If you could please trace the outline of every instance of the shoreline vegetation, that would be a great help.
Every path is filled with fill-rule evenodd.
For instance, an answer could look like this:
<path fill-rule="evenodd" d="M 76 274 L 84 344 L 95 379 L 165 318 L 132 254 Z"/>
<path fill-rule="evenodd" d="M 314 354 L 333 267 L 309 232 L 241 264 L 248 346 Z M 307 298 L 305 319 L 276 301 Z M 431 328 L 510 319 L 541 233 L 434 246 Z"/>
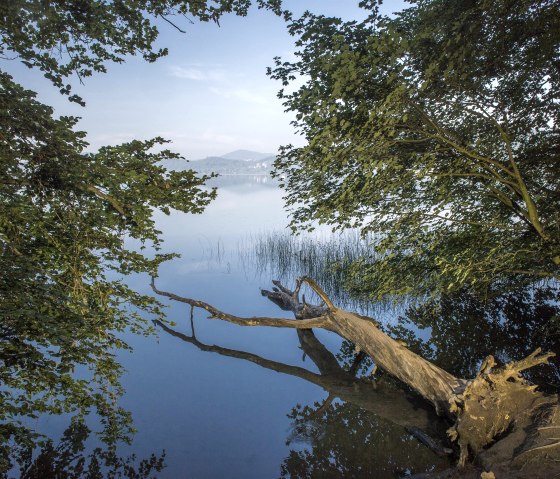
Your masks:
<path fill-rule="evenodd" d="M 325 330 L 337 334 L 343 345 L 338 357 L 350 363 L 349 371 L 379 370 L 422 398 L 447 425 L 447 444 L 458 467 L 422 476 L 434 478 L 469 477 L 472 463 L 477 477 L 544 478 L 560 474 L 560 415 L 558 375 L 560 250 L 560 74 L 560 5 L 558 0 L 490 1 L 417 0 L 396 12 L 386 14 L 379 0 L 358 1 L 362 14 L 345 19 L 309 9 L 298 15 L 283 9 L 281 0 L 151 0 L 49 1 L 1 1 L 0 14 L 0 301 L 2 312 L 0 327 L 0 473 L 23 463 L 33 470 L 36 447 L 46 446 L 43 466 L 53 475 L 90 432 L 84 420 L 95 417 L 97 436 L 108 450 L 90 458 L 99 477 L 112 466 L 126 470 L 128 459 L 113 455 L 117 444 L 128 441 L 134 432 L 131 413 L 120 406 L 124 368 L 115 352 L 131 350 L 125 333 L 152 335 L 158 326 L 171 324 L 157 295 L 206 311 L 211 317 L 243 326 Z M 86 103 L 72 86 L 136 55 L 151 64 L 169 53 L 159 42 L 161 25 L 183 35 L 196 22 L 220 25 L 221 16 L 248 16 L 252 5 L 281 19 L 295 41 L 289 53 L 273 58 L 266 74 L 280 86 L 277 95 L 299 140 L 280 147 L 276 156 L 242 150 L 189 163 L 160 135 L 89 149 L 88 133 L 78 130 L 79 116 L 58 116 L 59 105 L 49 106 L 39 100 L 51 96 L 25 88 L 18 77 L 28 68 L 41 73 L 57 95 L 85 108 Z M 200 214 L 217 197 L 219 181 L 239 183 L 241 173 L 258 174 L 264 186 L 281 186 L 292 232 L 311 231 L 317 223 L 333 229 L 333 238 L 322 241 L 319 234 L 291 238 L 281 234 L 248 239 L 244 261 L 284 279 L 260 294 L 295 318 L 238 317 L 207 302 L 156 288 L 160 266 L 178 255 L 163 252 L 164 235 L 156 226 L 157 215 Z M 57 458 L 54 444 L 36 432 L 33 420 L 51 415 L 72 417 L 73 425 L 60 445 L 63 458 Z M 362 313 L 402 300 L 406 317 L 387 325 Z M 153 292 L 132 288 L 133 278 L 150 277 Z M 137 467 L 159 471 L 164 459 L 154 456 Z M 222 262 L 226 253 L 219 249 L 208 254 Z M 83 469 L 82 451 L 70 460 Z M 360 239 L 337 232 L 357 230 Z M 331 361 L 331 355 L 315 355 L 316 361 Z M 158 107 L 161 90 L 152 99 Z M 301 342 L 314 340 L 306 333 Z"/>

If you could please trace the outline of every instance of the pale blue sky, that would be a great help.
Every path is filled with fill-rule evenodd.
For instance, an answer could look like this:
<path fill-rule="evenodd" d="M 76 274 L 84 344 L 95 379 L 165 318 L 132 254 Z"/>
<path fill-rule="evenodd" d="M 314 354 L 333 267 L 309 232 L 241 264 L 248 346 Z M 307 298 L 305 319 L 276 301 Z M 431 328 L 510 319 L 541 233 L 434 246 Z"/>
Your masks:
<path fill-rule="evenodd" d="M 169 48 L 169 55 L 151 64 L 132 56 L 122 65 L 108 64 L 108 73 L 87 78 L 83 87 L 73 78 L 74 90 L 88 102 L 85 108 L 69 103 L 39 72 L 30 70 L 20 64 L 3 61 L 1 67 L 13 75 L 18 82 L 39 93 L 39 99 L 55 108 L 56 113 L 80 116 L 79 128 L 88 132 L 88 140 L 93 150 L 105 144 L 115 144 L 136 138 L 141 139 L 159 135 L 173 141 L 171 148 L 192 160 L 211 155 L 220 155 L 236 149 L 247 149 L 275 153 L 279 145 L 288 143 L 301 144 L 302 140 L 294 135 L 290 115 L 286 114 L 276 95 L 281 86 L 266 76 L 266 67 L 272 65 L 274 56 L 292 59 L 294 39 L 288 35 L 284 21 L 269 12 L 252 8 L 247 18 L 241 18 L 230 15 L 221 19 L 219 28 L 215 23 L 181 25 L 188 33 L 182 34 L 163 21 L 158 27 L 161 33 L 158 44 Z M 285 0 L 284 6 L 297 15 L 308 9 L 314 12 L 351 19 L 362 19 L 367 13 L 358 8 L 358 0 Z M 385 0 L 383 10 L 388 13 L 401 9 L 405 3 L 401 0 Z"/>

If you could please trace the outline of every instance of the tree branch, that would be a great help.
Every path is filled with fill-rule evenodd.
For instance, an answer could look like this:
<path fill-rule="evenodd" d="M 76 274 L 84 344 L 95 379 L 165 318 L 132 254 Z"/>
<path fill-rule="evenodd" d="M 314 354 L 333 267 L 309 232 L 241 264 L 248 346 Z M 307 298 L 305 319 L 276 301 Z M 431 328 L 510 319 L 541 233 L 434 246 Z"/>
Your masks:
<path fill-rule="evenodd" d="M 420 215 L 427 218 L 432 218 L 439 219 L 455 223 L 473 225 L 478 226 L 482 226 L 488 228 L 495 228 L 505 230 L 515 230 L 515 224 L 511 225 L 507 225 L 490 222 L 486 222 L 486 223 L 455 218 L 442 216 L 440 215 L 421 212 Z"/>
<path fill-rule="evenodd" d="M 334 311 L 337 309 L 327 295 L 317 283 L 312 279 L 306 276 L 300 278 L 302 282 L 307 283 L 318 295 L 323 301 L 326 305 L 329 311 Z"/>
<path fill-rule="evenodd" d="M 180 32 L 186 34 L 187 32 L 179 27 L 174 23 L 169 20 L 166 16 L 162 15 L 160 15 L 161 18 L 171 25 Z"/>
<path fill-rule="evenodd" d="M 246 360 L 267 369 L 297 377 L 318 385 L 322 387 L 321 382 L 322 376 L 318 374 L 301 367 L 288 365 L 278 362 L 270 360 L 254 354 L 242 351 L 222 347 L 215 345 L 208 345 L 199 341 L 195 336 L 188 336 L 169 327 L 159 320 L 155 320 L 154 324 L 158 326 L 171 335 L 194 345 L 203 351 L 216 353 L 225 356 Z"/>
<path fill-rule="evenodd" d="M 173 300 L 185 303 L 198 308 L 206 310 L 210 313 L 209 319 L 219 319 L 243 326 L 264 326 L 284 328 L 304 329 L 319 328 L 333 330 L 329 323 L 329 317 L 325 315 L 310 319 L 294 320 L 281 318 L 259 317 L 251 317 L 247 318 L 235 316 L 224 312 L 207 303 L 160 290 L 155 286 L 155 279 L 152 275 L 151 284 L 152 290 L 157 294 L 168 297 Z"/>
<path fill-rule="evenodd" d="M 548 359 L 557 355 L 553 352 L 549 352 L 541 354 L 541 348 L 537 348 L 535 351 L 525 358 L 518 361 L 514 361 L 509 363 L 504 366 L 503 371 L 504 374 L 509 377 L 513 377 L 522 371 L 533 367 L 540 364 L 544 364 L 548 363 Z"/>
<path fill-rule="evenodd" d="M 110 195 L 105 193 L 101 190 L 95 186 L 89 185 L 86 189 L 90 192 L 103 199 L 109 202 L 122 216 L 126 216 L 124 208 L 114 197 Z"/>

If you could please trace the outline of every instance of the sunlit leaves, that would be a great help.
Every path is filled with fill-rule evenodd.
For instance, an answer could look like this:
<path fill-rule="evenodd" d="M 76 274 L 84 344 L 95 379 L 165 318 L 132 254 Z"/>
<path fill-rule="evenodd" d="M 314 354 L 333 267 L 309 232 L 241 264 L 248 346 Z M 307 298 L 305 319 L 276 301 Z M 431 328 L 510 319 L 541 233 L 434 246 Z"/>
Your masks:
<path fill-rule="evenodd" d="M 276 174 L 284 180 L 288 204 L 293 210 L 293 229 L 304 227 L 316 221 L 338 228 L 357 227 L 363 231 L 380 233 L 373 262 L 367 259 L 355 267 L 355 278 L 372 296 L 445 291 L 469 284 L 482 291 L 501 281 L 530 281 L 558 277 L 558 265 L 554 259 L 560 249 L 560 178 L 558 133 L 560 82 L 556 66 L 560 60 L 560 18 L 554 1 L 453 2 L 445 0 L 425 0 L 389 19 L 373 12 L 362 24 L 307 14 L 291 23 L 291 32 L 299 38 L 296 62 L 277 61 L 270 74 L 288 87 L 281 94 L 287 109 L 296 113 L 295 127 L 307 140 L 306 147 L 285 147 L 276 163 Z M 295 77 L 305 80 L 301 87 L 288 90 Z"/>
<path fill-rule="evenodd" d="M 115 350 L 128 347 L 118 335 L 126 329 L 146 334 L 151 329 L 145 313 L 161 317 L 159 305 L 153 298 L 135 292 L 123 282 L 124 276 L 134 273 L 156 274 L 158 265 L 173 255 L 159 253 L 161 237 L 152 217 L 154 210 L 199 213 L 214 196 L 214 191 L 203 186 L 206 177 L 198 177 L 191 171 L 169 172 L 161 166 L 161 161 L 179 156 L 161 147 L 166 143 L 160 138 L 103 148 L 97 153 L 85 153 L 84 133 L 73 131 L 77 121 L 72 118 L 53 118 L 51 109 L 36 101 L 33 94 L 14 83 L 8 75 L 0 75 L 0 180 L 2 187 L 0 192 L 0 380 L 3 389 L 0 399 L 0 432 L 4 440 L 19 437 L 18 420 L 45 414 L 73 413 L 83 415 L 95 410 L 106 423 L 105 434 L 110 434 L 109 425 L 121 440 L 130 432 L 130 416 L 113 404 L 122 391 L 119 382 L 121 367 L 115 360 Z M 124 242 L 133 238 L 153 252 L 148 256 L 128 248 Z"/>

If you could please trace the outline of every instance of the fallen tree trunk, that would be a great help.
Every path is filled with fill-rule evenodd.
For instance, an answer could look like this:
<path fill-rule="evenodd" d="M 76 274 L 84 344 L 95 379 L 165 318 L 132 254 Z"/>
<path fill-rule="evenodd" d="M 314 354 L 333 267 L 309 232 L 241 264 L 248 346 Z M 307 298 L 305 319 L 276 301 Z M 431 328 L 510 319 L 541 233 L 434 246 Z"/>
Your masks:
<path fill-rule="evenodd" d="M 208 311 L 211 317 L 246 326 L 268 326 L 300 329 L 321 328 L 332 331 L 356 345 L 357 349 L 368 354 L 376 365 L 411 387 L 434 406 L 438 414 L 442 414 L 455 421 L 448 433 L 460 448 L 459 465 L 464 465 L 470 455 L 477 456 L 485 467 L 507 471 L 509 478 L 518 473 L 523 477 L 540 477 L 538 471 L 545 471 L 550 467 L 558 468 L 560 447 L 557 437 L 560 432 L 560 415 L 557 396 L 547 396 L 538 392 L 521 377 L 521 371 L 546 362 L 554 353 L 541 354 L 539 349 L 525 359 L 497 368 L 493 357 L 486 358 L 476 378 L 469 380 L 456 377 L 424 359 L 384 333 L 373 319 L 351 312 L 336 308 L 321 288 L 310 278 L 299 278 L 293 292 L 276 282 L 274 291 L 261 292 L 283 309 L 292 311 L 297 320 L 261 317 L 243 318 L 223 312 L 208 303 L 159 290 L 152 278 L 152 288 L 158 294 Z M 299 300 L 300 289 L 304 283 L 308 284 L 324 302 L 324 306 L 313 306 Z M 530 476 L 523 476 L 525 467 L 532 467 Z"/>
<path fill-rule="evenodd" d="M 174 294 L 158 290 L 152 281 L 152 287 L 156 293 L 206 310 L 211 314 L 211 318 L 216 318 L 247 326 L 257 326 L 288 327 L 301 329 L 320 328 L 332 331 L 355 344 L 357 348 L 368 354 L 378 366 L 407 384 L 434 405 L 438 414 L 445 414 L 451 417 L 450 400 L 453 396 L 461 392 L 466 384 L 465 380 L 457 378 L 411 351 L 381 331 L 373 319 L 340 309 L 335 307 L 327 296 L 315 282 L 308 278 L 300 278 L 290 300 L 294 305 L 285 308 L 293 310 L 298 321 L 279 318 L 266 318 L 262 317 L 242 318 L 223 312 L 204 302 L 178 296 Z M 299 292 L 303 283 L 307 283 L 325 302 L 324 307 L 306 305 L 299 302 Z M 290 296 L 284 287 L 287 302 Z"/>

